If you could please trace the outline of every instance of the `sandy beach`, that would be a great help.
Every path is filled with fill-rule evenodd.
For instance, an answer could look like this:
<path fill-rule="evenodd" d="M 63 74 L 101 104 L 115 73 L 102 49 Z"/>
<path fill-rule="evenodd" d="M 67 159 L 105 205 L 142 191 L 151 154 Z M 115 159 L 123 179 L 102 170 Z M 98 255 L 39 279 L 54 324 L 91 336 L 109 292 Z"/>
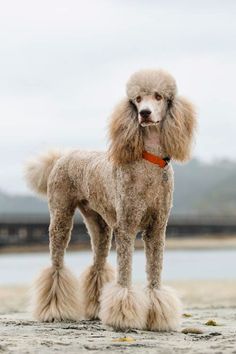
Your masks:
<path fill-rule="evenodd" d="M 148 353 L 200 353 L 236 353 L 236 285 L 234 281 L 178 281 L 167 284 L 176 287 L 181 296 L 184 304 L 183 321 L 179 331 L 170 333 L 160 333 L 136 330 L 131 330 L 127 332 L 115 332 L 111 328 L 103 326 L 99 321 L 90 321 L 55 323 L 39 323 L 33 320 L 27 311 L 28 303 L 28 287 L 1 287 L 0 292 L 0 353 L 95 353 Z M 194 331 L 200 333 L 185 333 Z M 211 320 L 210 325 L 205 324 Z"/>

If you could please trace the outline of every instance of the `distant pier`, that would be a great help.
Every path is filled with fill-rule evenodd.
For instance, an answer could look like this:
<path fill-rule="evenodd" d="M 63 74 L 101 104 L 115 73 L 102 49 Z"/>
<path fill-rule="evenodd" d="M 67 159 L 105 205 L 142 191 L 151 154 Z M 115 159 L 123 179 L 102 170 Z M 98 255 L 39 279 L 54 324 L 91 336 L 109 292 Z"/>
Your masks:
<path fill-rule="evenodd" d="M 18 214 L 16 215 L 0 215 L 0 248 L 3 248 L 7 246 L 27 246 L 48 244 L 48 239 L 49 215 L 32 215 Z M 186 217 L 180 216 L 174 216 L 170 218 L 167 229 L 167 237 L 172 238 L 181 237 L 179 238 L 190 237 L 195 238 L 203 236 L 223 237 L 225 235 L 231 236 L 236 235 L 236 218 L 229 217 L 197 216 L 190 216 Z M 89 245 L 90 240 L 84 224 L 80 215 L 78 214 L 75 218 L 71 241 L 72 244 Z"/>

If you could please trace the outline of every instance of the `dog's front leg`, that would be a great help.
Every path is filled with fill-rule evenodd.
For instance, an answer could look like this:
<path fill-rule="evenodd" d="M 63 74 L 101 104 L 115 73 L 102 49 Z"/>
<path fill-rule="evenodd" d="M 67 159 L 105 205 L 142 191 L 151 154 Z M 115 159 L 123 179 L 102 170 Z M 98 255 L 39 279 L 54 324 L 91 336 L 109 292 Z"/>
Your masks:
<path fill-rule="evenodd" d="M 163 257 L 165 242 L 165 236 L 167 219 L 168 213 L 161 214 L 161 212 L 153 218 L 152 221 L 146 230 L 144 231 L 143 238 L 145 245 L 146 260 L 147 266 L 146 266 L 148 285 L 147 291 L 149 302 L 149 309 L 147 319 L 147 329 L 155 331 L 165 331 L 176 330 L 179 326 L 181 315 L 181 303 L 173 290 L 167 287 L 162 287 L 161 280 L 163 261 Z"/>
<path fill-rule="evenodd" d="M 148 308 L 147 298 L 144 293 L 140 290 L 133 288 L 132 283 L 132 258 L 136 233 L 136 229 L 129 229 L 127 233 L 127 228 L 119 226 L 114 231 L 116 240 L 117 260 L 117 279 L 115 283 L 106 284 L 102 292 L 100 317 L 104 323 L 118 329 L 138 328 L 140 329 L 145 328 Z"/>

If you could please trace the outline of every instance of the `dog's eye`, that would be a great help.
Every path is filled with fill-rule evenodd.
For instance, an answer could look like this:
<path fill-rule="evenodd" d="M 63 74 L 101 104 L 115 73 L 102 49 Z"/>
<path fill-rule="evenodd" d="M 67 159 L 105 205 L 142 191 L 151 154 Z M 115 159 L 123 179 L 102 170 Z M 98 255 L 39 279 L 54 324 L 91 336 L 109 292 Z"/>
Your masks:
<path fill-rule="evenodd" d="M 142 98 L 141 96 L 137 96 L 136 98 L 136 102 L 139 103 L 141 102 Z"/>
<path fill-rule="evenodd" d="M 155 93 L 155 99 L 159 101 L 162 100 L 163 97 L 159 94 L 157 93 Z"/>

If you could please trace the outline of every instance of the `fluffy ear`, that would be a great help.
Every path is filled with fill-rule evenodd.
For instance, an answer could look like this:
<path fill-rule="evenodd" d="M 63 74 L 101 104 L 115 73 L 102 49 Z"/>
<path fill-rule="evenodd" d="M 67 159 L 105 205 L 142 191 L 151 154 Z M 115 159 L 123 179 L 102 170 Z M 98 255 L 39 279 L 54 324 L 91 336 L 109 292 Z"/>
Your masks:
<path fill-rule="evenodd" d="M 124 99 L 117 105 L 111 117 L 111 120 L 109 126 L 109 139 L 110 137 L 109 158 L 117 165 L 124 164 L 138 160 L 142 158 L 143 144 L 143 140 L 142 131 L 139 125 L 137 116 L 137 112 L 136 108 L 132 102 L 127 99 Z"/>
<path fill-rule="evenodd" d="M 190 157 L 192 144 L 196 127 L 196 114 L 193 105 L 186 99 L 182 97 L 176 97 L 171 103 L 168 109 L 166 117 L 163 121 L 161 129 L 161 139 L 162 145 L 167 155 L 173 159 L 182 162 L 187 161 Z"/>

